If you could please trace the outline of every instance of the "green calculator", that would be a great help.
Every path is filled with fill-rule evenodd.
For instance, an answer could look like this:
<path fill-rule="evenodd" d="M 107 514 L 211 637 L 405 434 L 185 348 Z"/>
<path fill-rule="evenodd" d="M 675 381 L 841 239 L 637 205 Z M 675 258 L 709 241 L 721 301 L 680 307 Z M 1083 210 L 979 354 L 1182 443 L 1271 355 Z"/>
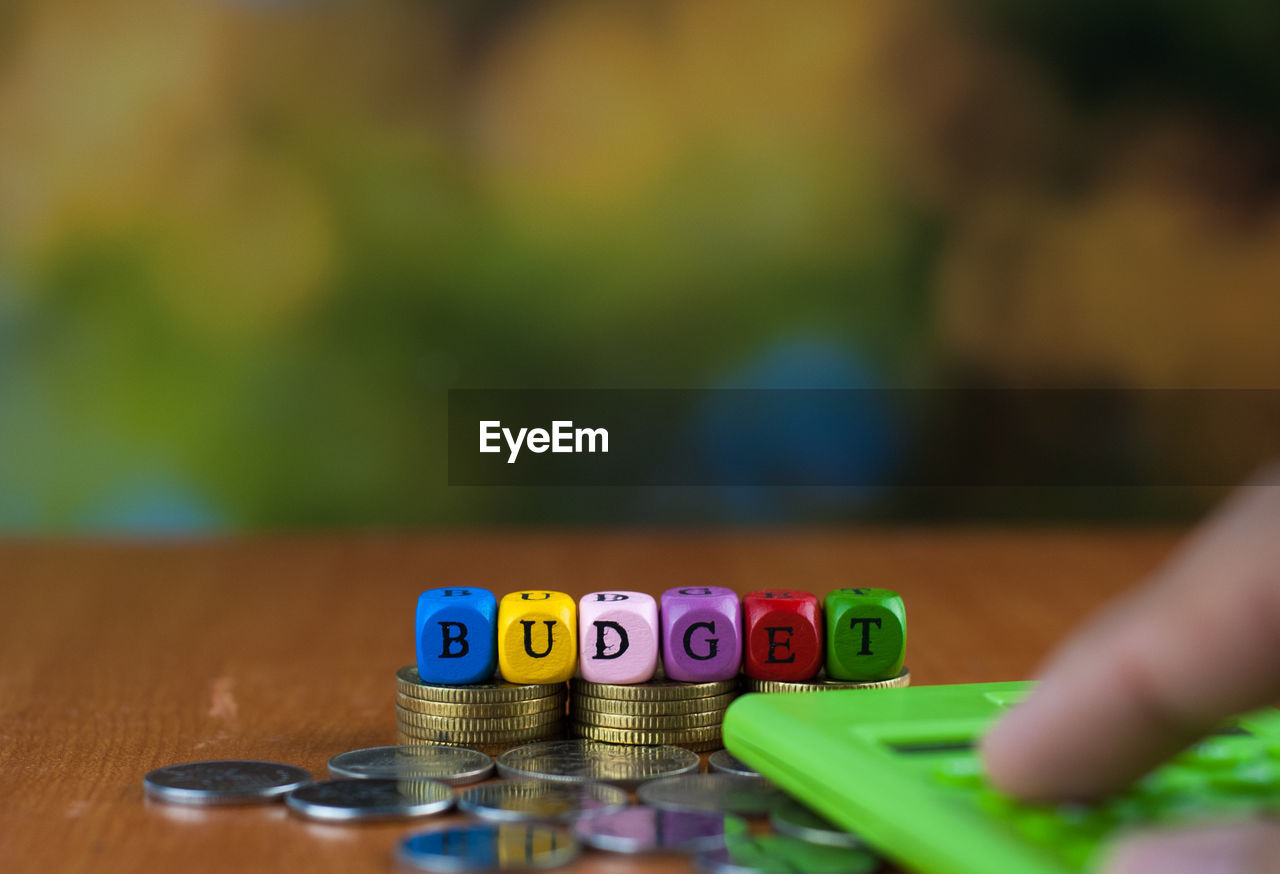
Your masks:
<path fill-rule="evenodd" d="M 743 696 L 728 709 L 722 730 L 728 750 L 809 806 L 903 864 L 927 874 L 1066 874 L 1090 870 L 1101 850 L 1117 832 L 1139 827 L 1280 812 L 1280 710 L 1270 709 L 1242 716 L 1138 782 L 1128 793 L 1096 805 L 1029 805 L 998 793 L 985 782 L 975 743 L 992 721 L 1031 690 L 1032 683 L 985 684 Z"/>

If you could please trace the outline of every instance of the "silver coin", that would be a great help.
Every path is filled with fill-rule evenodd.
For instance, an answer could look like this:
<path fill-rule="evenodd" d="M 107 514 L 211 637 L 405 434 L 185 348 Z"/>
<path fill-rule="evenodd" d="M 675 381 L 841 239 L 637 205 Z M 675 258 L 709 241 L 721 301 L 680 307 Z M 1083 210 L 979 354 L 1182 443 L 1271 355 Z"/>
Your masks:
<path fill-rule="evenodd" d="M 745 823 L 729 815 L 699 811 L 682 811 L 660 810 L 648 807 L 633 806 L 617 811 L 581 817 L 573 823 L 574 834 L 585 844 L 600 850 L 627 854 L 661 852 L 697 852 L 724 846 L 727 832 L 737 826 L 746 829 Z"/>
<path fill-rule="evenodd" d="M 589 814 L 606 812 L 626 807 L 629 793 L 619 787 L 601 783 L 569 783 L 517 779 L 490 783 L 469 788 L 458 797 L 458 808 L 485 819 L 504 821 L 567 821 Z"/>
<path fill-rule="evenodd" d="M 455 800 L 453 788 L 437 781 L 421 779 L 395 780 L 364 780 L 345 779 L 315 782 L 287 795 L 286 803 L 291 810 L 307 818 L 335 822 L 344 822 L 408 818 L 435 814 L 447 810 Z"/>
<path fill-rule="evenodd" d="M 400 779 L 419 778 L 432 779 L 455 786 L 478 782 L 490 776 L 495 768 L 492 758 L 484 753 L 462 747 L 424 744 L 374 747 L 344 752 L 329 759 L 328 768 L 331 777 L 357 779 Z"/>
<path fill-rule="evenodd" d="M 396 858 L 407 866 L 435 872 L 508 871 L 551 868 L 566 864 L 576 858 L 581 851 L 581 845 L 570 832 L 559 826 L 529 823 L 475 823 L 466 825 L 441 827 L 409 835 L 400 842 L 396 850 Z"/>
<path fill-rule="evenodd" d="M 605 782 L 626 787 L 633 787 L 656 778 L 696 772 L 701 764 L 697 754 L 676 746 L 641 746 L 619 745 L 587 740 L 561 740 L 531 743 L 505 751 L 496 761 L 499 775 L 514 778 L 527 778 L 563 782 Z"/>
<path fill-rule="evenodd" d="M 641 785 L 636 793 L 642 803 L 661 809 L 710 811 L 736 814 L 742 816 L 763 816 L 787 797 L 782 791 L 761 778 L 753 778 L 721 773 L 708 774 L 690 774 L 656 780 Z"/>
<path fill-rule="evenodd" d="M 759 773 L 741 761 L 726 749 L 721 749 L 711 754 L 708 758 L 708 766 L 712 771 L 733 774 L 748 777 L 762 777 Z"/>
<path fill-rule="evenodd" d="M 882 864 L 879 858 L 864 850 L 811 844 L 790 836 L 775 834 L 756 835 L 732 834 L 726 840 L 725 846 L 700 853 L 696 859 L 696 867 L 707 874 L 794 874 L 801 871 L 807 874 L 869 874 L 880 869 Z"/>
<path fill-rule="evenodd" d="M 282 763 L 248 760 L 216 760 L 175 764 L 151 771 L 144 778 L 144 792 L 150 797 L 163 802 L 199 805 L 262 803 L 276 800 L 311 781 L 311 774 L 304 769 Z"/>
<path fill-rule="evenodd" d="M 791 798 L 787 798 L 770 811 L 770 822 L 776 831 L 809 843 L 842 848 L 857 848 L 863 845 L 861 840 L 855 835 L 847 831 Z"/>

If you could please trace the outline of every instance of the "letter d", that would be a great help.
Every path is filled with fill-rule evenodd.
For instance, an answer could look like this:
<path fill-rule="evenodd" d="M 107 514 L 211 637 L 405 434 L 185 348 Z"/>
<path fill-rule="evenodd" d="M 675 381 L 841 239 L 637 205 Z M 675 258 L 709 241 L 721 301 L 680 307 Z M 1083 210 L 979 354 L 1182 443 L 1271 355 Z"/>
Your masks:
<path fill-rule="evenodd" d="M 606 620 L 602 621 L 598 620 L 592 623 L 596 629 L 595 654 L 592 659 L 603 660 L 610 660 L 618 658 L 626 652 L 629 646 L 629 638 L 625 629 L 617 622 Z M 619 636 L 619 644 L 615 651 L 609 652 L 605 639 L 605 629 L 613 629 Z"/>

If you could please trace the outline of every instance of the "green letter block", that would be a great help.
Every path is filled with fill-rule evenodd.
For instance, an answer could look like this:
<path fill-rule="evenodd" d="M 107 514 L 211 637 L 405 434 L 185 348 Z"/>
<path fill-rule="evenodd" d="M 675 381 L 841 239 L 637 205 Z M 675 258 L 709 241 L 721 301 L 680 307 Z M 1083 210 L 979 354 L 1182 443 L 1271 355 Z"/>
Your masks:
<path fill-rule="evenodd" d="M 906 619 L 904 602 L 897 593 L 885 589 L 863 588 L 846 588 L 829 592 L 824 603 L 826 622 L 826 669 L 829 677 L 842 680 L 869 681 L 889 679 L 897 676 L 903 668 L 906 642 Z"/>

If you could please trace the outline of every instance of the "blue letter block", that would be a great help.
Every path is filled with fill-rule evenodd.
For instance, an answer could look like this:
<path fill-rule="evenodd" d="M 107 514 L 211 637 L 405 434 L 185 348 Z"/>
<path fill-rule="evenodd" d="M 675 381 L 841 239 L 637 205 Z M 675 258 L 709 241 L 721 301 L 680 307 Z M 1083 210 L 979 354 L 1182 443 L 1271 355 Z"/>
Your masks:
<path fill-rule="evenodd" d="M 418 669 L 421 680 L 426 683 L 457 685 L 485 682 L 491 679 L 496 669 L 496 634 L 497 602 L 492 592 L 481 588 L 452 587 L 427 590 L 419 596 L 416 614 L 416 644 Z"/>

